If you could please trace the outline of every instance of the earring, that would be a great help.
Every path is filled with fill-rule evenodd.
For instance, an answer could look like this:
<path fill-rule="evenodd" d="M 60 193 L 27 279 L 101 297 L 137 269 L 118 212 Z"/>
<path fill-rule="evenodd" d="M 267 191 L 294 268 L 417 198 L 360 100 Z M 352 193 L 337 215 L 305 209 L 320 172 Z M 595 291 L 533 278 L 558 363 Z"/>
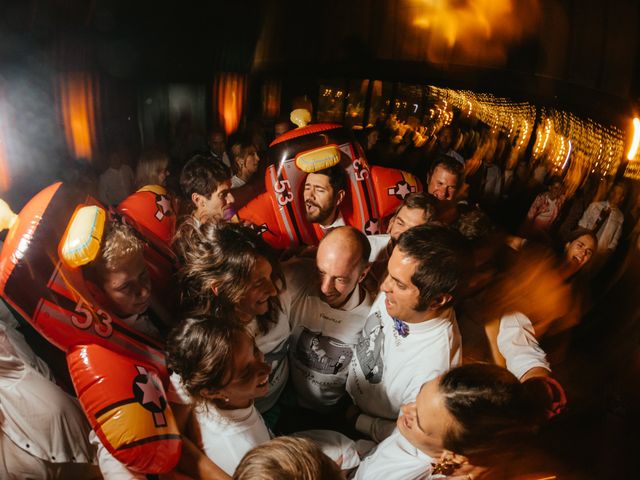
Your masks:
<path fill-rule="evenodd" d="M 226 403 L 230 402 L 229 401 L 229 398 L 228 397 L 224 397 L 223 401 Z"/>

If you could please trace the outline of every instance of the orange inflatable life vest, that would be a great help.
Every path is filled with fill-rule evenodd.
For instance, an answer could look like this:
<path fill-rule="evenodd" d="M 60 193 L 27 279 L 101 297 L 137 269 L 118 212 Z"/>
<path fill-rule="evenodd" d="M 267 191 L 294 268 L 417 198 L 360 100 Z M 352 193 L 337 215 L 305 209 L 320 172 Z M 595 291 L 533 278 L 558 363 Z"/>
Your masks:
<path fill-rule="evenodd" d="M 174 468 L 180 456 L 181 440 L 165 395 L 168 379 L 162 345 L 159 341 L 132 329 L 92 295 L 85 282 L 82 270 L 72 262 L 86 263 L 87 255 L 77 253 L 80 248 L 96 254 L 95 242 L 100 242 L 106 213 L 98 201 L 67 184 L 57 183 L 39 192 L 27 203 L 18 216 L 5 223 L 10 228 L 0 254 L 0 295 L 44 337 L 66 353 L 72 379 L 81 404 L 92 427 L 110 452 L 132 470 L 144 473 L 166 473 Z"/>
<path fill-rule="evenodd" d="M 421 191 L 421 184 L 412 174 L 396 169 L 377 167 L 370 168 L 361 147 L 353 138 L 351 132 L 337 124 L 314 124 L 287 132 L 272 142 L 268 154 L 272 162 L 265 172 L 266 192 L 255 198 L 238 212 L 239 219 L 252 223 L 265 240 L 277 249 L 284 249 L 302 244 L 311 245 L 317 244 L 323 236 L 319 227 L 308 222 L 306 218 L 303 197 L 304 184 L 308 173 L 318 171 L 334 165 L 342 165 L 349 182 L 348 192 L 340 207 L 340 212 L 346 224 L 351 225 L 367 234 L 382 233 L 382 219 L 392 214 L 408 193 Z"/>

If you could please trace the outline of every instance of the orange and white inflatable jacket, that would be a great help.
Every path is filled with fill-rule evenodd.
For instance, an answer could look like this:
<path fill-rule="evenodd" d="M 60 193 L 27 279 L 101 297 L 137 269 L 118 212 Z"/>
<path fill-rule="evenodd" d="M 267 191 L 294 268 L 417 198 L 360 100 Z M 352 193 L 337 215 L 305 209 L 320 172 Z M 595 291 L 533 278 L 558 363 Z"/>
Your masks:
<path fill-rule="evenodd" d="M 369 167 L 362 149 L 358 143 L 354 141 L 351 133 L 340 125 L 324 123 L 305 126 L 285 133 L 272 142 L 268 154 L 272 163 L 267 169 L 265 174 L 266 192 L 255 198 L 238 212 L 239 219 L 252 223 L 265 240 L 275 248 L 284 249 L 304 244 L 313 245 L 320 241 L 321 232 L 306 220 L 303 193 L 306 175 L 338 164 L 344 167 L 350 187 L 340 209 L 346 224 L 354 226 L 366 234 L 382 233 L 382 221 L 393 213 L 408 193 L 421 191 L 421 183 L 411 174 L 401 170 L 374 166 Z"/>
<path fill-rule="evenodd" d="M 161 343 L 131 328 L 94 298 L 86 284 L 80 267 L 95 258 L 98 253 L 108 213 L 95 199 L 67 184 L 57 183 L 46 188 L 32 198 L 17 216 L 1 201 L 0 228 L 10 228 L 0 254 L 0 295 L 46 339 L 65 352 L 70 373 L 79 399 L 92 427 L 102 442 L 115 457 L 133 471 L 144 473 L 165 473 L 175 468 L 181 452 L 181 438 L 165 394 L 169 379 Z M 147 239 L 147 261 L 155 262 L 152 271 L 153 289 L 157 288 L 154 278 L 166 279 L 171 273 L 174 259 L 163 239 L 170 238 L 175 224 L 175 213 L 163 210 L 155 225 L 149 221 L 148 212 L 157 213 L 158 201 L 163 205 L 161 186 L 149 191 L 136 192 L 121 211 Z M 142 215 L 146 218 L 136 223 L 135 215 Z"/>

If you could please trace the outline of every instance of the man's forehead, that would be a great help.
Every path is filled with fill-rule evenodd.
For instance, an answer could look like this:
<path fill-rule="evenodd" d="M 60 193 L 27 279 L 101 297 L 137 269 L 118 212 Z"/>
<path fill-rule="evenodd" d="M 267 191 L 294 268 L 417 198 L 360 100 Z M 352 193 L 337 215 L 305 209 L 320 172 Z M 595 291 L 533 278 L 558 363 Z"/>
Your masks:
<path fill-rule="evenodd" d="M 309 184 L 326 187 L 330 187 L 329 178 L 327 175 L 315 173 L 309 173 L 305 181 L 305 184 Z"/>
<path fill-rule="evenodd" d="M 213 195 L 215 195 L 222 192 L 226 190 L 230 190 L 231 188 L 231 184 L 230 180 L 224 180 L 226 181 L 221 182 L 213 193 Z"/>

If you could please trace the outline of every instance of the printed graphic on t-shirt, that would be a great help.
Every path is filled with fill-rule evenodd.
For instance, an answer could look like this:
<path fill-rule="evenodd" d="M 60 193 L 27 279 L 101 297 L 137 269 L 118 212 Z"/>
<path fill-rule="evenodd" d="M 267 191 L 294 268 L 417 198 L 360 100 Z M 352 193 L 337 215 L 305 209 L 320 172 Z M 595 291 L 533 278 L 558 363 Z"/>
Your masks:
<path fill-rule="evenodd" d="M 303 327 L 301 332 L 298 338 L 294 353 L 297 360 L 311 370 L 324 374 L 336 374 L 345 369 L 351 360 L 352 355 L 352 351 L 350 346 L 332 337 L 324 336 L 318 333 Z"/>
<path fill-rule="evenodd" d="M 381 316 L 380 312 L 375 312 L 368 317 L 363 331 L 356 346 L 356 355 L 366 380 L 370 383 L 376 384 L 381 382 L 384 368 L 382 353 L 382 347 L 384 339 L 384 335 L 381 320 Z"/>
<path fill-rule="evenodd" d="M 288 354 L 289 346 L 289 340 L 288 338 L 272 351 L 264 355 L 264 360 L 271 368 L 269 379 L 270 384 L 278 383 L 275 381 L 282 373 L 284 366 L 284 360 Z"/>

